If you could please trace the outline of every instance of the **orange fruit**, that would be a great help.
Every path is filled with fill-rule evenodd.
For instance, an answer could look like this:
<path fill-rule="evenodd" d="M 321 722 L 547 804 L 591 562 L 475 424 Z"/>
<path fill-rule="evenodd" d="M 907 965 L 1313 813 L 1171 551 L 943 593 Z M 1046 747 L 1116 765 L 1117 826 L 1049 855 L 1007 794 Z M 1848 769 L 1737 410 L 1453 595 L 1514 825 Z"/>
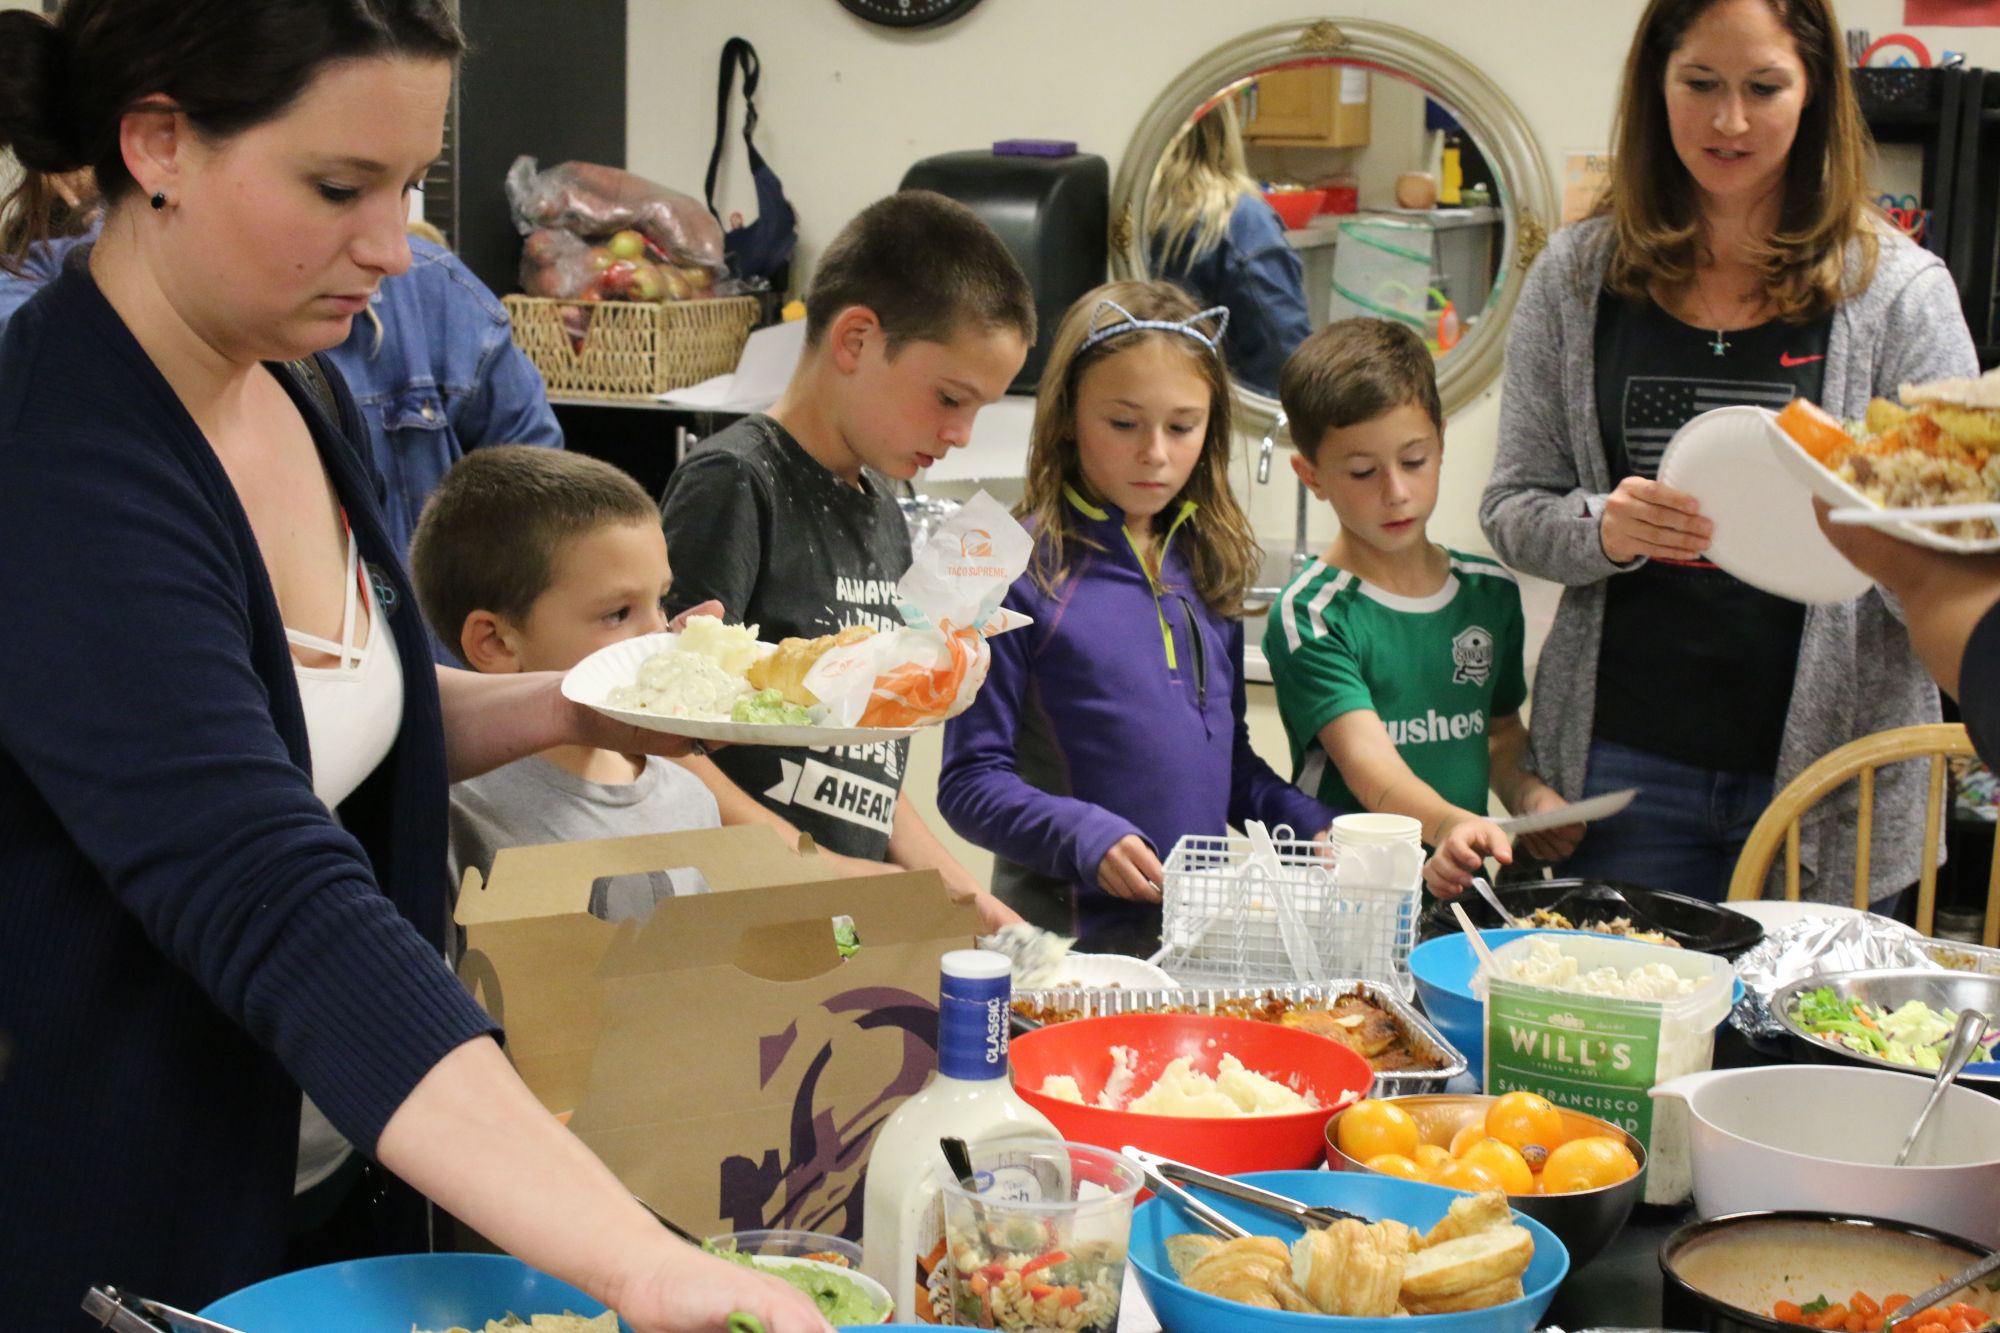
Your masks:
<path fill-rule="evenodd" d="M 1535 1176 L 1521 1153 L 1500 1140 L 1488 1137 L 1470 1146 L 1458 1161 L 1483 1167 L 1495 1177 L 1502 1189 L 1509 1194 L 1524 1194 L 1533 1192 Z"/>
<path fill-rule="evenodd" d="M 1482 1121 L 1474 1120 L 1456 1132 L 1450 1141 L 1449 1152 L 1455 1158 L 1462 1156 L 1468 1149 L 1488 1136 L 1485 1125 Z"/>
<path fill-rule="evenodd" d="M 1442 1145 L 1421 1142 L 1414 1151 L 1414 1159 L 1418 1165 L 1428 1171 L 1434 1172 L 1453 1159 L 1449 1149 Z"/>
<path fill-rule="evenodd" d="M 1565 1140 L 1566 1133 L 1561 1112 L 1544 1098 L 1530 1092 L 1518 1091 L 1504 1094 L 1489 1109 L 1485 1123 L 1485 1133 L 1524 1154 L 1531 1145 L 1551 1152 Z"/>
<path fill-rule="evenodd" d="M 1552 1151 L 1541 1175 L 1546 1193 L 1564 1193 L 1600 1188 L 1621 1182 L 1636 1174 L 1639 1168 L 1636 1159 L 1623 1142 L 1608 1136 L 1587 1136 L 1560 1145 Z"/>
<path fill-rule="evenodd" d="M 1369 1158 L 1363 1164 L 1369 1169 L 1383 1174 L 1414 1181 L 1424 1181 L 1429 1179 L 1429 1174 L 1416 1162 L 1407 1156 L 1394 1153 L 1382 1153 Z"/>
<path fill-rule="evenodd" d="M 1816 405 L 1804 399 L 1796 399 L 1777 415 L 1777 423 L 1781 430 L 1819 462 L 1826 465 L 1831 458 L 1853 446 L 1853 440 L 1838 420 Z"/>
<path fill-rule="evenodd" d="M 1407 1158 L 1412 1157 L 1421 1140 L 1419 1128 L 1408 1112 L 1392 1102 L 1378 1099 L 1365 1099 L 1352 1105 L 1340 1116 L 1336 1132 L 1336 1144 L 1339 1150 L 1355 1160 L 1363 1162 L 1383 1154 L 1394 1154 Z"/>
<path fill-rule="evenodd" d="M 1475 1162 L 1456 1159 L 1439 1170 L 1434 1178 L 1433 1183 L 1455 1189 L 1478 1193 L 1501 1188 L 1499 1180 L 1488 1168 Z"/>

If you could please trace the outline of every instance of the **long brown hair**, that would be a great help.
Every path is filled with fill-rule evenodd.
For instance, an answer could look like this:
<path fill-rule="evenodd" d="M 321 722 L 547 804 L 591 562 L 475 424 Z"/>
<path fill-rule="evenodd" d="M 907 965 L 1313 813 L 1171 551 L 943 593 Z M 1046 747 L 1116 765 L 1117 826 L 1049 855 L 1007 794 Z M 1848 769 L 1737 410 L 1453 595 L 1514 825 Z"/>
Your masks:
<path fill-rule="evenodd" d="M 1780 317 L 1795 323 L 1816 318 L 1870 282 L 1879 249 L 1865 175 L 1873 147 L 1844 60 L 1841 32 L 1830 0 L 1763 0 L 1792 37 L 1807 78 L 1807 98 L 1784 171 L 1778 225 L 1755 256 L 1769 297 Z M 1693 280 L 1704 253 L 1696 186 L 1673 148 L 1666 107 L 1665 68 L 1690 26 L 1720 0 L 1649 0 L 1628 54 L 1614 131 L 1613 173 L 1593 212 L 1613 218 L 1616 239 L 1605 283 L 1618 294 L 1641 300 L 1659 286 L 1673 288 Z M 1851 278 L 1847 270 L 1849 248 L 1858 245 L 1862 264 Z"/>
<path fill-rule="evenodd" d="M 1094 329 L 1123 321 L 1117 311 L 1098 312 L 1101 301 L 1112 301 L 1138 320 L 1186 321 L 1201 310 L 1183 289 L 1164 281 L 1127 281 L 1108 283 L 1084 295 L 1069 309 L 1055 335 L 1039 385 L 1020 517 L 1031 522 L 1038 541 L 1030 573 L 1044 591 L 1054 596 L 1083 548 L 1103 549 L 1079 531 L 1076 512 L 1064 496 L 1065 487 L 1096 500 L 1082 472 L 1076 434 L 1077 388 L 1090 366 L 1154 338 L 1183 353 L 1210 390 L 1209 416 L 1200 458 L 1176 501 L 1192 501 L 1198 506 L 1186 524 L 1187 556 L 1199 597 L 1219 615 L 1237 614 L 1262 556 L 1252 529 L 1230 488 L 1228 471 L 1232 445 L 1231 386 L 1221 355 L 1182 333 L 1140 329 L 1111 336 L 1085 350 L 1081 344 Z M 1155 532 L 1164 532 L 1180 511 L 1176 502 L 1155 519 Z"/>

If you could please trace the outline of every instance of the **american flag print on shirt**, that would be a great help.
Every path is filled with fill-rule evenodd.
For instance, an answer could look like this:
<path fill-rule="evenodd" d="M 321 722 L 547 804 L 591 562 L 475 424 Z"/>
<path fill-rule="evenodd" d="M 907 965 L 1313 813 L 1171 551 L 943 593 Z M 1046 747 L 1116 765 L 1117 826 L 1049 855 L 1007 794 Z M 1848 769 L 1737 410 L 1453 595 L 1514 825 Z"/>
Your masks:
<path fill-rule="evenodd" d="M 1799 394 L 1796 383 L 1688 378 L 1672 376 L 1633 376 L 1627 380 L 1622 405 L 1622 428 L 1628 465 L 1633 473 L 1655 481 L 1665 448 L 1680 428 L 1696 416 L 1715 408 L 1748 404 L 1779 411 Z"/>

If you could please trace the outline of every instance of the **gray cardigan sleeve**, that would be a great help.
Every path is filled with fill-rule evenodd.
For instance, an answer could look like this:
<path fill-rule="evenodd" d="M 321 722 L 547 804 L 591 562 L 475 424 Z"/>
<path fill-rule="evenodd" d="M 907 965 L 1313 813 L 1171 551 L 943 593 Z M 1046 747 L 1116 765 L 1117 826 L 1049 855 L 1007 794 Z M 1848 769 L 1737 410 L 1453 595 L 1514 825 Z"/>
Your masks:
<path fill-rule="evenodd" d="M 1579 452 L 1597 443 L 1574 439 L 1568 407 L 1570 368 L 1586 349 L 1569 350 L 1569 339 L 1588 336 L 1590 321 L 1567 321 L 1564 314 L 1575 301 L 1577 233 L 1560 232 L 1530 271 L 1509 326 L 1496 459 L 1480 504 L 1480 525 L 1500 558 L 1516 570 L 1565 585 L 1594 583 L 1626 569 L 1604 554 L 1598 526 L 1606 494 L 1605 476 L 1586 476 Z"/>
<path fill-rule="evenodd" d="M 1942 263 L 1930 263 L 1920 268 L 1887 305 L 1877 343 L 1878 353 L 1868 395 L 1896 399 L 1901 385 L 1954 377 L 1975 377 L 1981 372 L 1952 275 Z"/>

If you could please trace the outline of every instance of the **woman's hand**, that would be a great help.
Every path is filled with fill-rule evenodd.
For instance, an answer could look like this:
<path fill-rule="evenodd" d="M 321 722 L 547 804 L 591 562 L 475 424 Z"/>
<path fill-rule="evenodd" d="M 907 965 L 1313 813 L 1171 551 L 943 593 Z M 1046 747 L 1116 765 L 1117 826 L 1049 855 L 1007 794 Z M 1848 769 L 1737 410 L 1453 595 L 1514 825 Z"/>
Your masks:
<path fill-rule="evenodd" d="M 615 1305 L 635 1333 L 730 1333 L 729 1317 L 737 1312 L 755 1317 L 767 1333 L 831 1333 L 832 1328 L 810 1297 L 787 1283 L 739 1264 L 707 1255 L 680 1244 L 654 1268 L 628 1284 Z"/>
<path fill-rule="evenodd" d="M 1099 886 L 1111 896 L 1132 901 L 1157 904 L 1162 901 L 1161 885 L 1165 872 L 1155 853 L 1141 836 L 1134 834 L 1120 838 L 1100 862 L 1097 879 Z"/>
<path fill-rule="evenodd" d="M 1524 834 L 1521 839 L 1522 849 L 1538 860 L 1551 863 L 1560 862 L 1572 854 L 1584 835 L 1585 827 L 1579 823 Z M 1537 782 L 1534 789 L 1514 812 L 1520 816 L 1560 810 L 1568 804 L 1560 794 L 1546 784 Z"/>
<path fill-rule="evenodd" d="M 1424 881 L 1434 895 L 1445 900 L 1456 898 L 1470 886 L 1471 879 L 1482 870 L 1486 859 L 1490 857 L 1506 865 L 1513 860 L 1510 840 L 1493 820 L 1464 813 L 1454 818 L 1448 818 L 1439 831 L 1434 852 L 1424 869 Z"/>
<path fill-rule="evenodd" d="M 1621 565 L 1642 557 L 1671 560 L 1692 560 L 1706 551 L 1713 533 L 1713 522 L 1699 514 L 1699 503 L 1693 496 L 1653 480 L 1631 475 L 1620 482 L 1608 498 L 1600 522 L 1600 541 L 1606 556 Z"/>

